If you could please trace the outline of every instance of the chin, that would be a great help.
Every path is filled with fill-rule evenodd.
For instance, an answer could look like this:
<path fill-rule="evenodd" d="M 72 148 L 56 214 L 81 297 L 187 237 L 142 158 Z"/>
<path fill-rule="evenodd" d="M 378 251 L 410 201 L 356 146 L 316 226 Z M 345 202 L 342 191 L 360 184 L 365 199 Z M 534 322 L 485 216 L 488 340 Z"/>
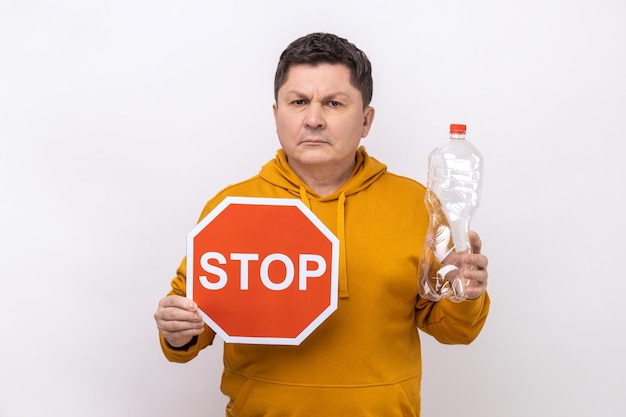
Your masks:
<path fill-rule="evenodd" d="M 334 161 L 334 158 L 330 155 L 324 152 L 307 152 L 298 155 L 298 159 L 302 164 L 313 165 L 323 165 L 331 163 Z"/>

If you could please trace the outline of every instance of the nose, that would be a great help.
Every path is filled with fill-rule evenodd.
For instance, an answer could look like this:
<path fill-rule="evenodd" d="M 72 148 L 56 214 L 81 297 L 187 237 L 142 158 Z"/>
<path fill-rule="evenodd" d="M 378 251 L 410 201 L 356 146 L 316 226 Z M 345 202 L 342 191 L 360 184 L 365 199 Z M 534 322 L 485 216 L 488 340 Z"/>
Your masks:
<path fill-rule="evenodd" d="M 325 122 L 322 105 L 318 103 L 311 103 L 307 110 L 305 117 L 304 123 L 307 128 L 314 129 L 319 129 L 325 127 Z"/>

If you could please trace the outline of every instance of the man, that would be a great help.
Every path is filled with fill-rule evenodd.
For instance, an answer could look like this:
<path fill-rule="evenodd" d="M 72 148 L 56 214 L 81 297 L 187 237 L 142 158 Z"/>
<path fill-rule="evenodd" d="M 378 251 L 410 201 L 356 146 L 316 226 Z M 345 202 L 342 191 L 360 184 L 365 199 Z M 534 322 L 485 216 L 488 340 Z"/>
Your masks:
<path fill-rule="evenodd" d="M 429 219 L 424 204 L 425 187 L 415 181 L 389 173 L 385 165 L 369 156 L 359 142 L 369 134 L 375 112 L 371 106 L 372 84 L 370 63 L 364 53 L 346 40 L 331 34 L 314 33 L 293 41 L 280 57 L 275 79 L 275 102 L 273 109 L 280 149 L 274 159 L 268 162 L 257 176 L 223 190 L 207 203 L 200 217 L 205 216 L 227 196 L 300 198 L 340 239 L 339 308 L 298 346 L 251 345 L 226 343 L 224 347 L 224 370 L 221 389 L 230 399 L 226 416 L 354 417 L 367 416 L 419 416 L 421 363 L 418 328 L 445 344 L 468 344 L 480 333 L 488 313 L 489 299 L 486 292 L 488 259 L 481 252 L 481 242 L 476 232 L 469 233 L 473 252 L 465 260 L 476 268 L 466 272 L 468 300 L 457 304 L 445 300 L 435 303 L 419 297 L 417 284 L 419 256 L 428 227 Z M 184 297 L 186 270 L 183 259 L 168 296 L 161 300 L 155 315 L 163 352 L 170 361 L 187 362 L 213 342 L 215 333 L 204 324 L 195 304 Z"/>

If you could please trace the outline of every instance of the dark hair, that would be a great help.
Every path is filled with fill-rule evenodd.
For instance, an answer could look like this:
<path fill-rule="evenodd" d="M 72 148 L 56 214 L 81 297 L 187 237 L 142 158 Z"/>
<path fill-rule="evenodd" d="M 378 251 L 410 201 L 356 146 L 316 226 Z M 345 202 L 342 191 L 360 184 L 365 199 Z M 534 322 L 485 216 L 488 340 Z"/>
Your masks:
<path fill-rule="evenodd" d="M 280 56 L 275 76 L 274 87 L 274 98 L 277 99 L 279 89 L 286 81 L 289 69 L 292 65 L 303 64 L 315 65 L 325 63 L 346 65 L 351 70 L 351 84 L 361 92 L 364 108 L 370 104 L 373 92 L 373 82 L 371 72 L 371 64 L 365 53 L 348 41 L 335 35 L 327 33 L 311 33 L 290 43 Z"/>

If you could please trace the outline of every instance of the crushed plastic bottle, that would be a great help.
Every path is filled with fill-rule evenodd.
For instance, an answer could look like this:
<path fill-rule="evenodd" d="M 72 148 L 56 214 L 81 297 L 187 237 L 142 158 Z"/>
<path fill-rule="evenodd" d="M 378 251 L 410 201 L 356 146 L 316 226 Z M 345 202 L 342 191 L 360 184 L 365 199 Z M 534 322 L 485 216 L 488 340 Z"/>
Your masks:
<path fill-rule="evenodd" d="M 429 228 L 420 257 L 419 272 L 419 293 L 423 297 L 436 302 L 445 297 L 455 302 L 460 302 L 466 299 L 465 288 L 467 283 L 463 276 L 463 271 L 472 267 L 462 262 L 463 255 L 471 251 L 468 234 L 470 229 L 470 223 L 480 203 L 482 183 L 483 160 L 481 154 L 475 146 L 465 139 L 466 125 L 450 124 L 450 140 L 433 150 L 429 156 L 427 187 L 425 201 L 430 217 Z"/>

